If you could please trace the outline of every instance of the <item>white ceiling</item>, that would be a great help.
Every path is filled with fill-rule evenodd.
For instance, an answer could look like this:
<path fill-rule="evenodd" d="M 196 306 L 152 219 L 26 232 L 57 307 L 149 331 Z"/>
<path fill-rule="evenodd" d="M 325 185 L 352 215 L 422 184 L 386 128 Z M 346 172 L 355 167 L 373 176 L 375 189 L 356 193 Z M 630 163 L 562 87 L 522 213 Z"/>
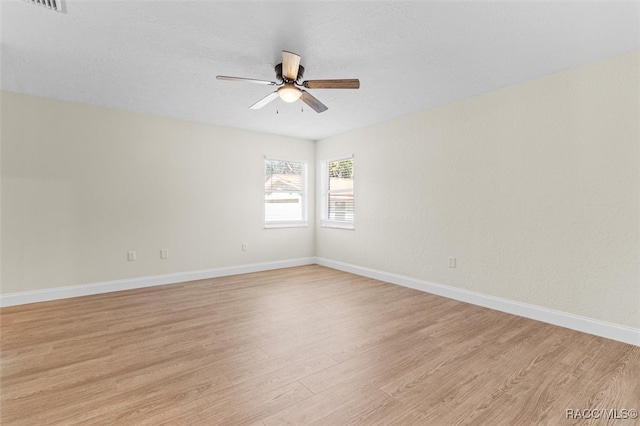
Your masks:
<path fill-rule="evenodd" d="M 1 89 L 225 126 L 229 126 L 314 140 L 468 97 L 640 48 L 640 2 L 490 2 L 333 2 L 319 1 L 271 2 L 64 0 L 66 13 L 53 12 L 20 0 L 1 0 Z M 214 80 L 217 74 L 273 80 L 273 66 L 281 61 L 281 49 L 301 54 L 306 79 L 360 78 L 360 90 L 309 90 L 330 108 L 320 115 L 308 108 L 301 112 L 302 103 L 286 104 L 278 99 L 261 110 L 248 110 L 249 106 L 272 91 L 272 87 Z"/>

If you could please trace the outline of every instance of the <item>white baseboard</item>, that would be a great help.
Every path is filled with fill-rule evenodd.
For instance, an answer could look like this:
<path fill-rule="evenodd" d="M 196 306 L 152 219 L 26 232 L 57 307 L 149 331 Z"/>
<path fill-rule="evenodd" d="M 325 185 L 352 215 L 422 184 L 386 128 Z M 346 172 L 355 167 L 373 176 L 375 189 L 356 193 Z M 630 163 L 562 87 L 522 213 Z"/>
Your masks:
<path fill-rule="evenodd" d="M 317 256 L 314 261 L 319 265 L 407 287 L 429 293 L 520 316 L 598 336 L 634 345 L 640 346 L 640 329 L 619 325 L 546 308 L 492 296 L 427 281 L 420 280 L 405 276 L 381 271 L 323 258 Z"/>
<path fill-rule="evenodd" d="M 133 289 L 248 273 L 315 264 L 411 288 L 433 294 L 560 326 L 571 329 L 631 344 L 640 346 L 640 330 L 633 328 L 515 301 L 487 295 L 462 289 L 400 275 L 358 266 L 320 257 L 310 257 L 287 260 L 249 264 L 203 270 L 118 280 L 42 290 L 11 293 L 0 295 L 0 307 L 4 307 Z"/>
<path fill-rule="evenodd" d="M 4 307 L 83 296 L 162 285 L 248 273 L 314 264 L 316 258 L 311 257 L 287 260 L 249 264 L 203 270 L 117 280 L 80 285 L 60 287 L 51 289 L 11 293 L 0 295 L 0 307 Z"/>

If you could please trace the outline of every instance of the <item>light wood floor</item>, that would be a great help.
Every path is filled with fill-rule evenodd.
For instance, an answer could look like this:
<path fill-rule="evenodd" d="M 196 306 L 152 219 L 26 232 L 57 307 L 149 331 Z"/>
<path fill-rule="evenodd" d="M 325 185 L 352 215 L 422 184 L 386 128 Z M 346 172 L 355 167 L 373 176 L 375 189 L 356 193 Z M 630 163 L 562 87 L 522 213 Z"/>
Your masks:
<path fill-rule="evenodd" d="M 302 267 L 1 309 L 1 425 L 91 424 L 116 425 L 206 424 L 249 425 L 313 424 L 334 425 L 530 425 L 591 424 L 587 421 L 565 420 L 566 409 L 640 409 L 640 348 L 317 266 Z M 639 420 L 599 421 L 593 424 L 639 425 Z"/>

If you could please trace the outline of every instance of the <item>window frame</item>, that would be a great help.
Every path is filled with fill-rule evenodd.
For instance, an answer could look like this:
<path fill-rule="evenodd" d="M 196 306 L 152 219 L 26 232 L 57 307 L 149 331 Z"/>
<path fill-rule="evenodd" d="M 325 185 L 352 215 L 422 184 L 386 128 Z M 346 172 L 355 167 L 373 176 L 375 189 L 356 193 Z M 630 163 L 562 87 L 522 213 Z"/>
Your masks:
<path fill-rule="evenodd" d="M 266 212 L 266 199 L 263 199 L 263 221 L 265 229 L 290 228 L 301 227 L 308 227 L 308 162 L 303 160 L 297 160 L 272 157 L 265 156 L 263 163 L 263 179 L 266 178 L 266 162 L 271 161 L 275 161 L 297 163 L 301 163 L 301 191 L 279 190 L 269 192 L 284 193 L 299 193 L 301 196 L 301 219 L 297 220 L 273 221 L 267 221 Z M 267 193 L 263 185 L 263 197 L 266 197 Z"/>
<path fill-rule="evenodd" d="M 331 228 L 351 230 L 355 229 L 356 206 L 355 197 L 355 157 L 352 153 L 351 155 L 332 158 L 322 160 L 320 163 L 321 201 L 321 215 L 320 226 L 326 228 Z M 333 193 L 329 189 L 329 175 L 328 171 L 330 162 L 331 163 L 345 160 L 353 160 L 353 169 L 354 173 L 353 184 L 353 219 L 349 221 L 329 220 L 329 196 Z"/>

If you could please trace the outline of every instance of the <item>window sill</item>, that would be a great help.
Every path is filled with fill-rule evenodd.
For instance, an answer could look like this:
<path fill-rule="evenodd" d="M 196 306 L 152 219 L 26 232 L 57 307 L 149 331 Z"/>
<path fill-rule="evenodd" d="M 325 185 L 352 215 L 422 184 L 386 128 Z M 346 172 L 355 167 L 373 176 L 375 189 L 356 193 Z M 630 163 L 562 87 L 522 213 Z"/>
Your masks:
<path fill-rule="evenodd" d="M 289 228 L 293 228 L 308 227 L 308 222 L 276 222 L 274 223 L 267 223 L 264 225 L 264 229 L 268 229 Z"/>
<path fill-rule="evenodd" d="M 332 221 L 324 220 L 322 221 L 321 222 L 321 227 L 328 228 L 344 229 L 349 230 L 354 230 L 354 226 L 353 222 L 344 222 Z"/>

